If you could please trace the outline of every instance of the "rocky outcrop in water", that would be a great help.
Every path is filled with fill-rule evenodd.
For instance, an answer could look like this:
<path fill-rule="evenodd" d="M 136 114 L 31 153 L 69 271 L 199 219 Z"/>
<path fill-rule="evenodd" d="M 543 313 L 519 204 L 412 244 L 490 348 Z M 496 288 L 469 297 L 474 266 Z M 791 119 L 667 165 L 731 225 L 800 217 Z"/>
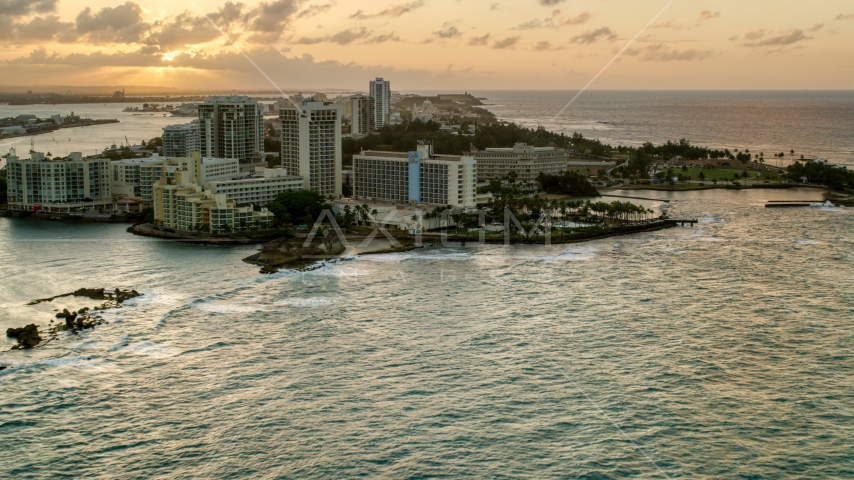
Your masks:
<path fill-rule="evenodd" d="M 43 340 L 39 334 L 37 325 L 31 324 L 24 327 L 18 328 L 9 328 L 6 332 L 7 337 L 14 338 L 18 341 L 18 345 L 11 347 L 14 349 L 29 349 L 33 348 Z"/>
<path fill-rule="evenodd" d="M 58 298 L 73 296 L 78 297 L 86 297 L 95 300 L 103 300 L 120 304 L 129 299 L 143 295 L 135 290 L 124 290 L 117 288 L 111 291 L 103 288 L 81 288 L 72 292 L 59 295 L 52 297 L 34 300 L 26 305 L 33 305 L 46 302 L 50 302 Z"/>
<path fill-rule="evenodd" d="M 318 240 L 314 240 L 310 246 L 304 246 L 305 239 L 293 239 L 281 238 L 264 244 L 259 253 L 245 259 L 247 262 L 262 266 L 261 273 L 269 274 L 277 272 L 279 267 L 295 267 L 316 261 L 325 257 L 335 257 L 346 250 L 337 235 L 328 235 Z"/>
<path fill-rule="evenodd" d="M 42 299 L 30 301 L 27 305 L 35 305 L 40 303 L 49 302 L 62 297 L 83 297 L 104 302 L 92 308 L 84 307 L 74 311 L 64 309 L 55 314 L 55 319 L 59 320 L 54 325 L 54 319 L 50 320 L 51 325 L 47 332 L 50 337 L 45 343 L 56 338 L 60 332 L 67 331 L 76 334 L 84 330 L 91 329 L 106 322 L 98 312 L 115 308 L 121 308 L 123 303 L 128 300 L 143 295 L 135 290 L 125 290 L 117 288 L 113 290 L 109 290 L 102 288 L 81 288 L 73 292 Z M 43 343 L 37 325 L 32 324 L 21 328 L 10 328 L 6 331 L 8 337 L 17 339 L 19 344 L 12 349 L 33 348 Z"/>

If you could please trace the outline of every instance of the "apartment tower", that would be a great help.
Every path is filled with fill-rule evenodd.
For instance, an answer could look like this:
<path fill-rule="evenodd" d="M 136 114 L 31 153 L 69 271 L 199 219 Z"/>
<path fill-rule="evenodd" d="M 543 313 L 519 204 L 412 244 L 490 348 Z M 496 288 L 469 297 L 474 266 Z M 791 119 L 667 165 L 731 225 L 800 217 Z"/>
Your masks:
<path fill-rule="evenodd" d="M 258 166 L 264 166 L 263 110 L 259 103 L 245 96 L 215 96 L 198 105 L 200 147 L 201 157 L 224 158 L 238 158 L 242 171 L 251 171 Z"/>
<path fill-rule="evenodd" d="M 374 100 L 374 125 L 377 130 L 381 129 L 388 124 L 390 112 L 391 95 L 390 82 L 379 77 L 375 80 L 370 82 L 370 87 L 369 94 Z"/>
<path fill-rule="evenodd" d="M 340 196 L 342 191 L 342 176 L 341 125 L 344 109 L 344 105 L 328 102 L 303 101 L 300 105 L 282 108 L 279 112 L 282 134 L 282 149 L 281 154 L 282 166 L 292 176 L 299 176 L 303 178 L 303 188 L 313 190 L 325 195 Z"/>

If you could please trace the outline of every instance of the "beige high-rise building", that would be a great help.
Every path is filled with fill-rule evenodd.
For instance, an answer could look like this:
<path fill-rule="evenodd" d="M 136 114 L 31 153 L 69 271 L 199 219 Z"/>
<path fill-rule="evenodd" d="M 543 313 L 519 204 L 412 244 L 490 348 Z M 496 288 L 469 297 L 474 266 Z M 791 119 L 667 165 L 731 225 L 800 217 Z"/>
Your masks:
<path fill-rule="evenodd" d="M 375 132 L 375 101 L 371 96 L 357 95 L 351 98 L 351 134 L 369 135 Z"/>
<path fill-rule="evenodd" d="M 199 125 L 199 146 L 202 156 L 214 158 L 238 158 L 244 171 L 253 171 L 256 166 L 263 166 L 264 146 L 263 109 L 259 103 L 245 96 L 215 96 L 198 105 Z"/>
<path fill-rule="evenodd" d="M 324 195 L 340 196 L 342 189 L 342 169 L 341 124 L 344 110 L 343 105 L 326 102 L 303 101 L 299 106 L 292 106 L 281 108 L 279 114 L 282 132 L 282 146 L 281 157 L 282 167 L 286 169 L 289 175 L 303 177 L 303 188 L 319 192 Z"/>

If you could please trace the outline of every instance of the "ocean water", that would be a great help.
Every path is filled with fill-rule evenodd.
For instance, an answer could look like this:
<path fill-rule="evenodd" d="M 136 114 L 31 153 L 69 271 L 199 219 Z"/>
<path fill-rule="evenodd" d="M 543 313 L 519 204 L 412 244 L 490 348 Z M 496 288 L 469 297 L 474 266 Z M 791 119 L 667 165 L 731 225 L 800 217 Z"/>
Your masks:
<path fill-rule="evenodd" d="M 852 382 L 854 378 L 854 244 L 854 208 L 765 209 L 765 200 L 820 200 L 815 190 L 763 191 L 715 191 L 672 193 L 644 192 L 651 199 L 671 199 L 673 215 L 699 218 L 700 225 L 572 245 L 430 249 L 325 262 L 311 272 L 285 271 L 267 277 L 241 261 L 253 248 L 203 247 L 129 236 L 120 225 L 79 225 L 0 219 L 0 323 L 2 327 L 48 322 L 53 305 L 23 306 L 26 301 L 89 286 L 136 288 L 146 295 L 107 315 L 108 324 L 78 336 L 65 335 L 34 351 L 6 351 L 12 343 L 2 338 L 0 364 L 14 367 L 0 373 L 0 476 L 7 478 L 303 478 L 375 476 L 393 478 L 458 477 L 606 478 L 645 477 L 843 478 L 854 475 Z"/>
<path fill-rule="evenodd" d="M 561 115 L 557 114 L 575 97 L 576 91 L 478 91 L 469 93 L 486 98 L 487 108 L 499 118 L 531 127 L 542 126 L 551 131 L 568 133 L 578 132 L 589 138 L 599 139 L 608 144 L 638 146 L 648 141 L 658 144 L 685 138 L 698 145 L 721 149 L 726 148 L 765 154 L 766 164 L 778 164 L 774 154 L 785 152 L 787 157 L 779 164 L 783 167 L 792 161 L 790 151 L 795 150 L 795 159 L 819 157 L 854 168 L 854 91 L 590 91 L 583 92 Z"/>
<path fill-rule="evenodd" d="M 143 103 L 128 103 L 124 104 L 110 103 L 106 104 L 10 105 L 0 105 L 0 118 L 13 117 L 23 114 L 33 114 L 41 118 L 48 118 L 52 115 L 59 114 L 65 116 L 73 112 L 77 115 L 94 119 L 118 119 L 120 123 L 71 128 L 40 135 L 0 139 L 0 155 L 5 155 L 10 147 L 16 147 L 19 154 L 29 152 L 32 143 L 37 151 L 64 156 L 71 152 L 81 152 L 87 155 L 100 153 L 106 148 L 125 143 L 125 136 L 133 146 L 162 135 L 162 127 L 170 125 L 190 122 L 192 117 L 174 117 L 160 113 L 135 114 L 121 111 L 128 106 L 142 107 Z"/>

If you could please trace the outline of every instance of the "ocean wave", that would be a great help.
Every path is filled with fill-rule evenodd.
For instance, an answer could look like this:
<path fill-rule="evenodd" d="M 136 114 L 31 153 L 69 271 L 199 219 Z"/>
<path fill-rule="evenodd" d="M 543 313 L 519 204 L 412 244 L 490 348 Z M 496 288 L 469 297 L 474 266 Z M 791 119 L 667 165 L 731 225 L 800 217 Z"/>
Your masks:
<path fill-rule="evenodd" d="M 140 343 L 130 344 L 128 347 L 128 351 L 134 354 L 155 358 L 166 358 L 175 356 L 180 352 L 172 346 L 142 342 Z"/>
<path fill-rule="evenodd" d="M 597 246 L 572 246 L 565 249 L 557 255 L 553 256 L 546 256 L 537 258 L 542 262 L 548 263 L 561 262 L 581 262 L 593 260 L 601 253 L 601 248 Z"/>
<path fill-rule="evenodd" d="M 305 298 L 290 298 L 278 301 L 273 304 L 278 305 L 290 306 L 300 308 L 316 308 L 334 305 L 337 301 L 337 297 L 307 297 Z"/>

